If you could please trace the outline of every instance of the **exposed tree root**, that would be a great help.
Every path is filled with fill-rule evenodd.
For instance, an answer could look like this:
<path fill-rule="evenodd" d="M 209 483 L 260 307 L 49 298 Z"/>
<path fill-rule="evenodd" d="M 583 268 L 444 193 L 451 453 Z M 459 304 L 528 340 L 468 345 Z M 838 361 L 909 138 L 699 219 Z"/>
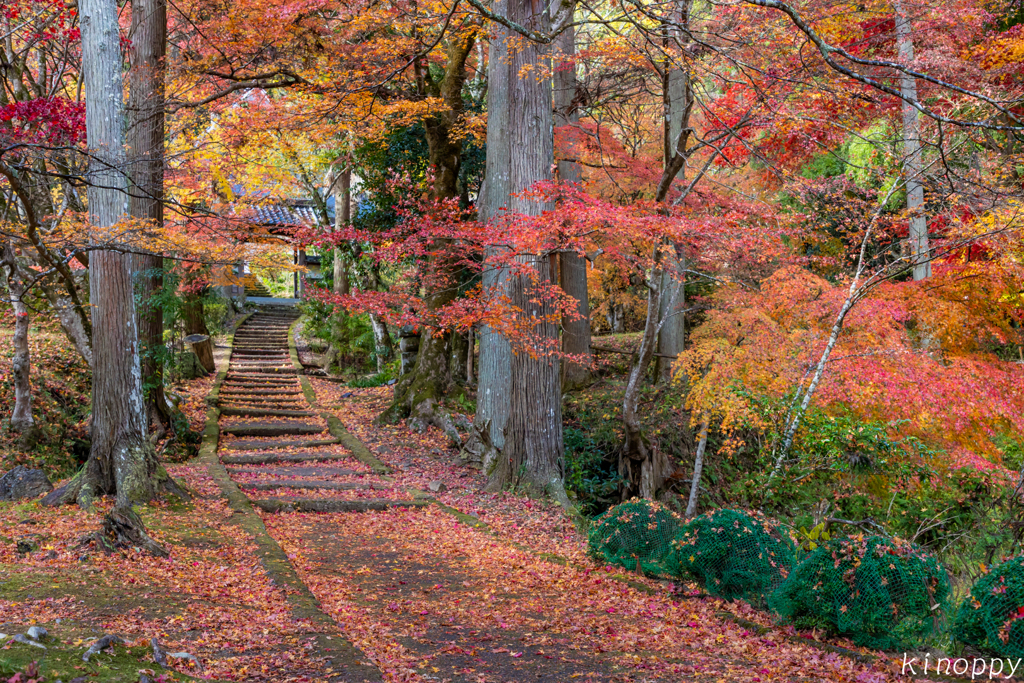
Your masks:
<path fill-rule="evenodd" d="M 159 557 L 168 557 L 170 553 L 149 536 L 148 532 L 140 516 L 132 508 L 116 508 L 105 516 L 101 531 L 94 532 L 83 536 L 80 540 L 81 545 L 89 545 L 108 553 L 113 553 L 120 549 L 137 548 Z"/>

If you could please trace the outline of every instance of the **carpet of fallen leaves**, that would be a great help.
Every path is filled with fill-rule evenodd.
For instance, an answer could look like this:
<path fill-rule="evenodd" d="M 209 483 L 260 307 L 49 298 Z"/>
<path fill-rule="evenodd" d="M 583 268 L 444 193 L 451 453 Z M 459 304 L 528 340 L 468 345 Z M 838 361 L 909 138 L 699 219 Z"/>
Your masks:
<path fill-rule="evenodd" d="M 333 412 L 394 474 L 378 476 L 340 445 L 278 449 L 274 453 L 320 453 L 345 457 L 338 460 L 227 465 L 233 477 L 252 497 L 258 482 L 314 479 L 376 485 L 354 490 L 314 489 L 312 497 L 409 499 L 411 491 L 428 491 L 462 518 L 439 506 L 397 507 L 381 512 L 260 515 L 341 635 L 360 647 L 388 681 L 622 681 L 820 681 L 876 683 L 901 681 L 896 664 L 883 658 L 870 666 L 802 641 L 791 628 L 755 632 L 721 615 L 723 608 L 766 626 L 772 622 L 748 607 L 692 597 L 690 588 L 624 574 L 622 569 L 596 565 L 586 554 L 585 535 L 559 506 L 503 493 L 483 493 L 484 475 L 458 461 L 439 431 L 412 432 L 402 425 L 375 426 L 373 420 L 391 399 L 392 388 L 354 389 L 312 377 L 320 408 Z M 158 637 L 165 648 L 194 653 L 206 668 L 198 677 L 227 681 L 326 681 L 331 665 L 317 655 L 312 624 L 295 619 L 286 591 L 261 567 L 256 543 L 239 525 L 204 466 L 176 465 L 168 469 L 197 495 L 187 506 L 157 504 L 141 510 L 151 533 L 172 552 L 165 560 L 133 552 L 109 555 L 82 544 L 80 538 L 98 529 L 106 504 L 88 513 L 73 507 L 46 509 L 32 504 L 0 504 L 0 625 L 62 622 L 79 633 L 69 644 L 83 648 L 101 633 L 117 632 L 136 642 Z M 212 377 L 181 385 L 182 405 L 195 429 L 202 428 Z M 281 437 L 223 437 L 220 456 L 251 456 Z M 16 542 L 27 538 L 39 546 L 33 553 L 17 553 Z M 223 448 L 243 440 L 253 444 L 249 451 Z M 198 675 L 185 660 L 178 660 L 180 670 Z"/>
<path fill-rule="evenodd" d="M 14 542 L 0 542 L 0 573 L 19 590 L 4 587 L 0 601 L 0 624 L 11 624 L 26 628 L 33 623 L 74 625 L 82 636 L 72 644 L 84 648 L 103 633 L 118 633 L 132 640 L 158 638 L 165 649 L 190 652 L 201 660 L 206 671 L 198 677 L 229 681 L 323 681 L 329 665 L 315 657 L 309 625 L 293 619 L 285 590 L 276 584 L 261 567 L 253 539 L 232 520 L 233 515 L 204 467 L 180 465 L 168 467 L 173 477 L 187 484 L 197 495 L 186 511 L 160 504 L 142 509 L 142 514 L 154 537 L 172 552 L 167 560 L 131 551 L 111 555 L 82 546 L 79 539 L 97 529 L 109 503 L 99 503 L 91 514 L 75 507 L 41 508 L 33 504 L 0 504 L 0 534 L 14 541 L 28 537 L 39 543 L 38 551 L 19 555 Z M 188 662 L 179 659 L 179 668 L 193 676 L 197 675 Z"/>
<path fill-rule="evenodd" d="M 537 661 L 537 676 L 543 677 L 545 659 L 553 658 L 579 666 L 572 680 L 674 681 L 685 680 L 763 681 L 853 681 L 864 683 L 901 680 L 898 666 L 883 657 L 871 666 L 808 644 L 792 628 L 774 628 L 761 636 L 718 614 L 726 607 L 739 616 L 771 626 L 770 620 L 745 605 L 688 597 L 691 588 L 630 576 L 633 586 L 621 581 L 622 569 L 598 566 L 587 556 L 585 536 L 559 506 L 507 494 L 482 493 L 484 475 L 459 463 L 438 429 L 416 434 L 402 425 L 378 426 L 372 422 L 392 397 L 392 388 L 355 389 L 312 378 L 320 407 L 330 410 L 394 472 L 393 483 L 423 491 L 433 482 L 439 501 L 471 517 L 461 520 L 437 507 L 398 509 L 375 513 L 262 515 L 270 531 L 286 549 L 303 579 L 347 635 L 394 681 L 435 680 L 446 671 L 437 659 L 468 648 L 461 635 L 490 627 L 515 635 L 507 644 L 486 652 Z M 391 587 L 360 579 L 379 570 L 378 559 L 366 547 L 376 547 L 382 556 L 400 557 L 429 575 L 434 585 L 403 592 L 401 580 Z M 504 680 L 483 673 L 494 663 L 482 662 L 480 672 L 469 666 L 451 670 L 462 680 Z M 856 650 L 849 641 L 835 640 L 834 645 Z M 487 528 L 472 528 L 472 517 L 485 524 Z M 404 570 L 400 563 L 389 569 L 398 575 Z M 423 642 L 434 644 L 434 651 L 424 650 Z M 351 539 L 363 539 L 360 547 L 352 546 Z"/>

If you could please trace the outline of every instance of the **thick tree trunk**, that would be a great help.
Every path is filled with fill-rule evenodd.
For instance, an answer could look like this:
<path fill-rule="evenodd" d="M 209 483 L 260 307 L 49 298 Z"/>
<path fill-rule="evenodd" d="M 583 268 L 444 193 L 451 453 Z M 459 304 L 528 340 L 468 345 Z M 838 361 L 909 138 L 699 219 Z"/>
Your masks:
<path fill-rule="evenodd" d="M 2 267 L 15 319 L 13 342 L 12 373 L 15 395 L 15 404 L 10 420 L 11 428 L 21 434 L 22 447 L 26 449 L 31 448 L 37 439 L 39 430 L 35 423 L 32 411 L 33 396 L 30 377 L 31 361 L 28 339 L 30 316 L 23 298 L 26 293 L 24 277 L 13 248 L 9 242 L 5 242 L 2 251 Z"/>
<path fill-rule="evenodd" d="M 61 503 L 73 498 L 87 507 L 98 494 L 115 494 L 117 509 L 130 508 L 133 503 L 152 500 L 162 486 L 173 487 L 173 483 L 157 461 L 147 433 L 134 300 L 131 257 L 113 250 L 97 250 L 90 257 L 90 286 L 93 322 L 92 446 L 86 468 L 67 486 L 52 493 L 46 502 Z M 93 154 L 87 178 L 90 222 L 99 229 L 114 225 L 123 217 L 126 192 L 120 42 L 116 2 L 112 0 L 81 0 L 79 4 L 82 32 L 82 68 L 85 80 L 87 142 Z"/>
<path fill-rule="evenodd" d="M 562 390 L 567 391 L 577 389 L 587 385 L 592 381 L 591 362 L 591 332 L 586 260 L 584 256 L 574 251 L 565 251 L 560 254 L 560 285 L 564 292 L 577 301 L 576 319 L 562 319 L 562 352 L 574 358 L 564 360 L 562 364 Z M 579 119 L 575 62 L 575 30 L 569 27 L 560 37 L 557 44 L 565 60 L 554 70 L 554 125 L 560 127 L 578 125 Z M 582 174 L 580 165 L 571 160 L 561 159 L 557 165 L 558 176 L 561 181 L 571 183 L 582 183 Z M 576 150 L 566 150 L 576 157 Z"/>
<path fill-rule="evenodd" d="M 128 204 L 130 216 L 148 222 L 152 228 L 162 229 L 164 186 L 164 77 L 167 16 L 165 0 L 132 0 L 129 113 L 131 120 L 128 134 L 130 194 Z M 139 335 L 142 348 L 142 377 L 146 395 L 147 412 L 156 431 L 154 436 L 162 436 L 172 424 L 171 410 L 164 393 L 163 310 L 157 299 L 163 288 L 163 257 L 159 254 L 135 254 L 136 285 L 140 291 L 140 305 L 138 311 Z"/>
<path fill-rule="evenodd" d="M 914 280 L 922 280 L 931 276 L 931 268 L 928 224 L 924 203 L 923 172 L 924 168 L 921 145 L 919 111 L 910 103 L 918 100 L 917 80 L 908 74 L 900 72 L 900 87 L 902 99 L 902 132 L 904 151 L 903 165 L 909 218 L 909 239 L 912 257 Z M 900 0 L 895 1 L 897 46 L 899 59 L 902 64 L 910 66 L 914 60 L 914 48 L 910 20 Z"/>
<path fill-rule="evenodd" d="M 488 489 L 500 490 L 511 484 L 533 495 L 546 495 L 566 504 L 568 500 L 565 493 L 559 360 L 533 353 L 513 354 L 510 365 L 509 406 L 503 450 L 489 473 Z M 553 163 L 550 57 L 544 47 L 527 42 L 509 55 L 508 61 L 491 62 L 488 67 L 494 81 L 507 80 L 507 95 L 502 102 L 491 101 L 490 117 L 498 106 L 507 108 L 507 115 L 488 120 L 488 142 L 496 121 L 505 123 L 502 133 L 508 137 L 508 180 L 504 196 L 495 192 L 495 186 L 488 186 L 488 202 L 492 207 L 506 205 L 513 215 L 537 215 L 549 207 L 516 195 L 540 181 L 550 180 Z M 554 316 L 553 306 L 537 294 L 537 286 L 552 282 L 552 264 L 548 255 L 523 254 L 515 258 L 529 270 L 509 277 L 510 300 L 527 320 L 537 321 L 530 331 L 542 341 L 557 340 L 557 325 L 546 321 Z M 549 21 L 544 4 L 530 0 L 507 0 L 506 17 L 514 22 L 543 33 L 548 29 Z"/>
<path fill-rule="evenodd" d="M 662 292 L 660 317 L 662 324 L 658 337 L 658 356 L 656 360 L 656 380 L 661 381 L 671 381 L 674 358 L 684 351 L 685 343 L 685 305 L 685 262 L 683 256 L 670 253 L 665 255 L 665 264 L 661 274 L 661 284 Z"/>
<path fill-rule="evenodd" d="M 489 46 L 487 87 L 488 117 L 486 146 L 485 179 L 477 202 L 478 220 L 483 223 L 501 219 L 509 194 L 510 170 L 509 163 L 510 147 L 508 134 L 510 86 L 509 71 L 504 66 L 509 58 L 509 32 L 495 23 L 491 28 L 492 35 Z M 473 432 L 465 448 L 464 457 L 481 462 L 486 473 L 493 470 L 505 445 L 505 429 L 510 408 L 512 349 L 507 339 L 487 325 L 481 327 L 478 375 L 477 405 Z M 482 273 L 483 296 L 498 299 L 508 295 L 509 277 L 507 268 L 488 267 Z M 507 14 L 509 0 L 494 0 L 493 12 L 503 16 Z M 487 246 L 484 259 L 492 259 L 504 249 L 499 246 Z"/>
<path fill-rule="evenodd" d="M 182 312 L 186 335 L 196 335 L 196 334 L 209 336 L 210 332 L 206 324 L 203 298 L 203 294 L 193 293 L 183 295 Z"/>

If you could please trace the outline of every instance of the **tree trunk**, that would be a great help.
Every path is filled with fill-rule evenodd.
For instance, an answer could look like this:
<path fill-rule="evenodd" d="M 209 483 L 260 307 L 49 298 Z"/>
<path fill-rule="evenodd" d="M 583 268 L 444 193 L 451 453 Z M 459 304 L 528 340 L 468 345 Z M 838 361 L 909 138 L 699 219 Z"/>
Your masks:
<path fill-rule="evenodd" d="M 663 355 L 656 358 L 656 381 L 670 381 L 673 359 L 664 357 L 678 355 L 684 350 L 685 336 L 685 261 L 677 246 L 675 255 L 668 254 L 661 277 L 662 298 L 661 327 L 658 338 L 658 353 Z M 664 133 L 664 168 L 670 169 L 679 152 L 686 152 L 679 149 L 684 129 L 688 124 L 693 105 L 693 95 L 688 72 L 670 59 L 664 63 L 663 79 Z M 684 38 L 676 27 L 666 26 L 666 52 L 679 48 Z M 675 173 L 685 175 L 685 157 L 684 162 Z M 682 9 L 681 18 L 688 17 L 688 9 Z"/>
<path fill-rule="evenodd" d="M 660 317 L 662 324 L 658 337 L 658 356 L 656 360 L 656 381 L 670 381 L 672 377 L 672 368 L 675 360 L 667 356 L 677 356 L 685 350 L 685 272 L 685 260 L 681 255 L 669 253 L 665 258 L 665 266 L 662 270 L 661 279 L 662 294 Z"/>
<path fill-rule="evenodd" d="M 2 251 L 2 267 L 15 319 L 13 342 L 12 372 L 15 395 L 15 404 L 10 420 L 11 428 L 22 435 L 22 447 L 27 450 L 33 446 L 38 436 L 38 428 L 35 423 L 32 411 L 33 396 L 30 377 L 31 361 L 28 339 L 30 319 L 28 309 L 23 299 L 26 293 L 25 282 L 22 271 L 10 242 L 5 242 Z"/>
<path fill-rule="evenodd" d="M 699 437 L 695 458 L 694 469 L 686 512 L 686 517 L 692 517 L 696 514 L 699 497 L 699 491 L 702 474 L 709 427 L 709 419 L 705 416 L 702 422 Z"/>
<path fill-rule="evenodd" d="M 43 284 L 43 291 L 53 309 L 56 313 L 62 329 L 76 350 L 91 368 L 93 362 L 92 343 L 90 329 L 86 329 L 80 310 L 66 293 L 61 291 L 61 284 Z"/>
<path fill-rule="evenodd" d="M 161 229 L 163 222 L 164 173 L 164 77 L 167 16 L 165 0 L 132 0 L 129 113 L 131 120 L 128 135 L 130 192 L 128 204 L 130 216 L 149 223 L 152 228 Z M 147 411 L 159 437 L 172 425 L 171 411 L 164 393 L 163 367 L 164 363 L 163 310 L 157 299 L 163 288 L 163 258 L 159 253 L 135 254 L 136 285 L 140 288 L 139 333 L 142 349 L 142 380 L 146 395 Z"/>
<path fill-rule="evenodd" d="M 489 46 L 487 87 L 488 115 L 485 170 L 485 178 L 478 200 L 478 219 L 482 224 L 500 218 L 509 196 L 510 171 L 509 166 L 510 145 L 508 136 L 510 85 L 509 70 L 505 66 L 509 58 L 509 34 L 505 28 L 495 24 L 491 26 L 492 36 Z M 507 339 L 487 325 L 480 329 L 477 404 L 473 433 L 463 454 L 470 459 L 479 460 L 488 474 L 494 469 L 505 444 L 505 431 L 511 401 L 511 347 Z M 507 268 L 485 268 L 482 277 L 483 296 L 498 299 L 508 295 L 509 276 Z M 497 14 L 506 16 L 509 0 L 495 0 L 492 7 Z M 500 246 L 486 246 L 484 259 L 492 259 L 504 249 Z"/>
<path fill-rule="evenodd" d="M 904 151 L 903 166 L 909 218 L 909 237 L 913 267 L 913 277 L 915 281 L 926 279 L 931 275 L 930 250 L 927 217 L 925 213 L 923 175 L 924 168 L 921 145 L 919 111 L 910 103 L 918 101 L 917 80 L 908 74 L 900 72 L 900 87 L 902 100 L 902 132 Z M 897 45 L 899 62 L 910 67 L 914 60 L 914 49 L 910 19 L 906 13 L 901 0 L 896 0 L 895 4 Z"/>
<path fill-rule="evenodd" d="M 489 474 L 488 490 L 499 490 L 511 485 L 524 490 L 530 495 L 549 496 L 564 504 L 569 504 L 564 489 L 564 468 L 559 360 L 534 353 L 522 352 L 513 355 L 510 365 L 509 406 L 503 450 Z M 542 46 L 528 42 L 519 45 L 507 60 L 492 61 L 488 66 L 492 81 L 507 81 L 507 98 L 491 102 L 490 117 L 498 107 L 507 108 L 507 114 L 488 120 L 488 142 L 497 121 L 506 125 L 493 133 L 508 136 L 508 154 L 500 153 L 508 162 L 507 185 L 504 194 L 497 194 L 495 186 L 489 186 L 487 200 L 491 207 L 508 206 L 513 215 L 537 215 L 550 207 L 517 195 L 540 181 L 550 180 L 553 163 L 550 57 Z M 556 324 L 546 321 L 553 317 L 554 309 L 550 302 L 538 295 L 538 286 L 553 282 L 551 256 L 524 253 L 515 257 L 534 277 L 521 273 L 509 276 L 511 305 L 519 308 L 526 319 L 536 321 L 531 330 L 541 341 L 558 340 Z M 548 30 L 549 20 L 544 4 L 531 0 L 508 0 L 506 10 L 509 20 L 542 33 Z"/>
<path fill-rule="evenodd" d="M 453 133 L 453 128 L 463 120 L 464 110 L 462 93 L 466 77 L 466 63 L 475 41 L 475 32 L 455 37 L 447 44 L 445 71 L 435 85 L 423 65 L 417 60 L 416 71 L 422 93 L 441 97 L 446 106 L 445 111 L 430 117 L 424 121 L 434 185 L 432 194 L 435 201 L 459 197 L 459 177 L 462 155 L 462 140 Z M 432 423 L 445 431 L 452 445 L 461 447 L 463 442 L 448 412 L 439 403 L 458 379 L 452 372 L 452 350 L 453 332 L 448 329 L 423 329 L 418 356 L 412 372 L 404 376 L 396 387 L 394 402 L 381 417 L 382 422 L 409 416 L 411 427 L 419 430 Z M 451 252 L 454 246 L 451 240 L 437 239 L 431 246 L 432 256 L 426 266 L 430 271 L 430 286 L 425 298 L 428 315 L 441 310 L 457 298 L 459 281 L 458 255 Z"/>
<path fill-rule="evenodd" d="M 351 221 L 351 180 L 352 170 L 350 165 L 346 164 L 345 168 L 341 170 L 339 179 L 335 185 L 335 228 L 338 232 L 347 227 Z M 347 295 L 350 290 L 350 284 L 346 260 L 343 251 L 340 247 L 335 247 L 334 252 L 333 287 L 334 292 L 341 295 Z"/>
<path fill-rule="evenodd" d="M 379 316 L 371 313 L 370 320 L 374 337 L 376 361 L 376 365 L 378 374 L 385 372 L 387 364 L 393 356 L 393 344 L 389 333 L 387 324 L 385 320 Z"/>
<path fill-rule="evenodd" d="M 566 294 L 577 301 L 576 313 L 579 317 L 574 320 L 562 319 L 562 353 L 575 357 L 562 362 L 562 390 L 567 391 L 584 387 L 592 381 L 591 364 L 591 332 L 586 260 L 584 256 L 568 249 L 560 254 L 560 286 Z M 565 61 L 557 66 L 554 72 L 554 122 L 556 126 L 577 126 L 579 121 L 575 59 L 575 31 L 571 26 L 559 37 L 558 44 Z M 580 184 L 582 180 L 581 166 L 572 160 L 558 160 L 557 169 L 559 179 L 564 182 Z M 579 153 L 575 150 L 567 150 L 575 157 Z"/>
<path fill-rule="evenodd" d="M 195 293 L 188 293 L 183 295 L 182 312 L 186 335 L 203 335 L 210 336 L 209 330 L 206 324 L 203 298 L 203 294 Z"/>
<path fill-rule="evenodd" d="M 197 334 L 193 334 L 185 336 L 184 341 L 189 344 L 193 352 L 198 358 L 200 363 L 207 372 L 212 373 L 216 372 L 215 360 L 211 341 L 209 335 Z"/>
<path fill-rule="evenodd" d="M 117 509 L 129 509 L 133 503 L 152 500 L 162 486 L 176 490 L 172 481 L 157 461 L 147 433 L 134 300 L 131 257 L 113 250 L 97 250 L 91 254 L 89 274 L 93 322 L 92 446 L 85 468 L 70 484 L 46 497 L 50 504 L 76 499 L 85 507 L 100 494 L 115 494 Z M 93 154 L 87 175 L 90 223 L 100 229 L 122 220 L 127 186 L 124 170 L 123 91 L 117 9 L 115 0 L 79 0 L 82 41 L 82 70 L 85 78 L 87 143 Z"/>

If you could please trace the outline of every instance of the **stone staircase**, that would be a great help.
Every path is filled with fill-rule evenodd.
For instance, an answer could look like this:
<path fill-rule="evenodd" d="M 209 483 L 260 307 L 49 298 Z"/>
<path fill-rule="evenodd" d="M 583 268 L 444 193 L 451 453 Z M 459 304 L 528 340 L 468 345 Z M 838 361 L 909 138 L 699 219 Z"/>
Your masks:
<path fill-rule="evenodd" d="M 384 474 L 388 468 L 356 457 L 329 426 L 328 419 L 334 420 L 343 433 L 336 418 L 318 413 L 311 403 L 312 388 L 301 383 L 298 364 L 288 337 L 292 325 L 300 315 L 294 307 L 265 306 L 243 323 L 235 332 L 228 370 L 217 396 L 220 413 L 220 458 L 234 481 L 256 506 L 268 511 L 310 510 L 334 512 L 423 504 L 404 490 L 397 490 Z"/>

